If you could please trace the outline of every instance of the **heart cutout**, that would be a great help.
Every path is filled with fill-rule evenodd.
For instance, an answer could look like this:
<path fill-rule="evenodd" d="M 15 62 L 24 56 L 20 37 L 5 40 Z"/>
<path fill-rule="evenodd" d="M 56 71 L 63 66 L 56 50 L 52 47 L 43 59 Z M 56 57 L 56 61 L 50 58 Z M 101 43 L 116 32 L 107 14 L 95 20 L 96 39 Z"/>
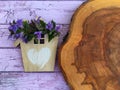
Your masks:
<path fill-rule="evenodd" d="M 29 60 L 32 64 L 36 64 L 36 65 L 40 66 L 41 69 L 44 68 L 44 67 L 50 59 L 51 55 L 51 50 L 47 47 L 43 47 L 45 48 L 42 48 L 38 51 L 32 48 L 33 49 L 28 50 L 27 55 Z"/>

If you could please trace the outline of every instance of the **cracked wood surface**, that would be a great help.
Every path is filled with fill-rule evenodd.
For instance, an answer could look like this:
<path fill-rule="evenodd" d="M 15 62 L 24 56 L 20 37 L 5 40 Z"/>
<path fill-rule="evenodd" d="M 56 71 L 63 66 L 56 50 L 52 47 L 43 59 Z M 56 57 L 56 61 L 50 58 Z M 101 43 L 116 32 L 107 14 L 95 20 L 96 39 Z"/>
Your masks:
<path fill-rule="evenodd" d="M 78 9 L 75 13 L 71 24 L 71 31 L 69 35 L 69 37 L 67 41 L 62 47 L 60 50 L 60 65 L 61 67 L 67 82 L 71 85 L 71 90 L 120 90 L 120 81 L 119 83 L 120 77 L 120 1 L 118 0 L 90 0 L 84 4 L 80 7 Z"/>
<path fill-rule="evenodd" d="M 0 23 L 5 24 L 14 19 L 22 18 L 25 19 L 31 19 L 36 17 L 37 16 L 42 16 L 42 18 L 43 18 L 47 21 L 52 20 L 50 19 L 54 19 L 57 23 L 62 24 L 69 24 L 70 21 L 73 14 L 76 9 L 83 1 L 0 1 Z"/>
<path fill-rule="evenodd" d="M 19 48 L 15 48 L 13 44 L 14 41 L 10 40 L 8 40 L 8 37 L 9 33 L 7 29 L 8 27 L 8 23 L 14 19 L 22 18 L 23 19 L 28 19 L 28 20 L 36 17 L 37 16 L 41 16 L 47 21 L 53 19 L 58 23 L 56 24 L 62 25 L 61 34 L 60 38 L 59 39 L 59 47 L 63 41 L 63 38 L 69 30 L 69 24 L 71 20 L 71 18 L 74 12 L 77 8 L 78 6 L 84 2 L 84 0 L 73 0 L 75 1 L 69 0 L 55 0 L 57 1 L 49 0 L 44 0 L 36 1 L 35 0 L 31 1 L 15 0 L 11 1 L 7 0 L 5 1 L 0 1 L 0 90 L 69 90 L 69 88 L 65 81 L 64 80 L 60 70 L 58 66 L 58 61 L 56 61 L 55 71 L 50 73 L 45 72 L 41 73 L 24 73 L 21 56 L 21 52 Z"/>
<path fill-rule="evenodd" d="M 63 77 L 62 77 L 61 73 L 56 72 L 54 73 L 18 73 L 14 72 L 16 73 L 1 73 L 0 76 L 0 90 L 69 90 L 69 89 L 67 85 L 64 81 Z"/>
<path fill-rule="evenodd" d="M 76 49 L 75 48 L 76 54 L 76 62 L 75 60 L 76 66 L 77 68 L 80 73 L 83 72 L 87 73 L 86 74 L 86 77 L 84 81 L 83 80 L 83 84 L 90 84 L 92 85 L 94 90 L 120 90 L 120 82 L 119 84 L 120 76 L 119 78 L 120 72 L 120 65 L 119 60 L 120 62 L 119 49 L 120 31 L 120 9 L 118 8 L 111 8 L 113 9 L 105 8 L 107 9 L 102 9 L 95 12 L 86 19 L 86 21 L 83 26 L 84 30 L 82 34 L 82 39 Z M 96 26 L 98 27 L 95 27 Z"/>

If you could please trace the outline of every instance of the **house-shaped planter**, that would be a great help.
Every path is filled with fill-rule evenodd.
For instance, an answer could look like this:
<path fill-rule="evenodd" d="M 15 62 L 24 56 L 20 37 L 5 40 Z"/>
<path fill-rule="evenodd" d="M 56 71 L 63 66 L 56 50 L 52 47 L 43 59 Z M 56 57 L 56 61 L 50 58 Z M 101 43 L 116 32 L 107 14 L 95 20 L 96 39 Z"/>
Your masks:
<path fill-rule="evenodd" d="M 21 42 L 23 41 L 18 40 L 15 42 L 15 46 L 18 46 L 16 45 L 20 44 L 22 56 L 24 68 L 25 72 L 30 72 L 45 71 L 54 71 L 55 62 L 56 52 L 58 41 L 58 37 L 56 37 L 49 42 L 48 43 L 48 39 L 47 35 L 45 36 L 43 36 L 40 40 L 39 38 L 37 45 L 34 41 L 34 40 L 31 41 L 27 43 Z"/>

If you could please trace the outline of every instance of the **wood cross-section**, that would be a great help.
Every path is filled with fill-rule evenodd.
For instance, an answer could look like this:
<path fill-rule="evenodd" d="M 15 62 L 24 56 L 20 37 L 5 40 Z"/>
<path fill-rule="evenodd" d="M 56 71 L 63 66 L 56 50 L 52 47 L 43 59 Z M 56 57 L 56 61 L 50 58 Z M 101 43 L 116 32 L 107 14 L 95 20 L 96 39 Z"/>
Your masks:
<path fill-rule="evenodd" d="M 73 90 L 120 90 L 120 39 L 120 0 L 90 0 L 81 6 L 76 12 L 72 20 L 71 27 L 70 26 L 71 31 L 68 37 L 68 39 L 62 47 L 61 47 L 59 56 L 60 58 L 60 65 L 64 75 L 67 81 L 70 85 L 72 89 Z"/>

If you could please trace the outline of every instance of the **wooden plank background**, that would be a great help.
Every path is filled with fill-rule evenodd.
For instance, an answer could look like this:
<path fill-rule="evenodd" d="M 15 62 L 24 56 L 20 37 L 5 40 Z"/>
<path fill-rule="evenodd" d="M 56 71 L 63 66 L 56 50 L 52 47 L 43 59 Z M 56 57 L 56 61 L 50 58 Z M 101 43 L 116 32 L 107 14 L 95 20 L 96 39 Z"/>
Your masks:
<path fill-rule="evenodd" d="M 20 18 L 25 19 L 29 19 L 27 20 L 37 17 L 35 16 L 40 16 L 47 22 L 53 19 L 58 23 L 56 24 L 62 25 L 61 34 L 60 38 L 59 39 L 59 47 L 63 41 L 63 38 L 69 30 L 69 26 L 71 19 L 72 16 L 75 11 L 85 0 L 73 0 L 75 1 L 69 0 L 58 0 L 54 1 L 50 0 L 34 0 L 32 1 L 28 0 L 24 1 L 22 0 L 20 1 L 16 0 L 8 1 L 10 0 L 6 0 L 4 1 L 0 1 L 0 90 L 69 90 L 69 86 L 67 84 L 64 80 L 63 76 L 61 73 L 60 68 L 59 70 L 57 59 L 56 62 L 55 70 L 54 72 L 32 73 L 25 73 L 23 69 L 22 61 L 21 56 L 21 52 L 19 48 L 15 48 L 13 44 L 14 41 L 10 40 L 8 40 L 8 36 L 9 34 L 7 27 L 8 29 L 8 23 L 13 20 L 15 19 L 15 20 Z"/>

